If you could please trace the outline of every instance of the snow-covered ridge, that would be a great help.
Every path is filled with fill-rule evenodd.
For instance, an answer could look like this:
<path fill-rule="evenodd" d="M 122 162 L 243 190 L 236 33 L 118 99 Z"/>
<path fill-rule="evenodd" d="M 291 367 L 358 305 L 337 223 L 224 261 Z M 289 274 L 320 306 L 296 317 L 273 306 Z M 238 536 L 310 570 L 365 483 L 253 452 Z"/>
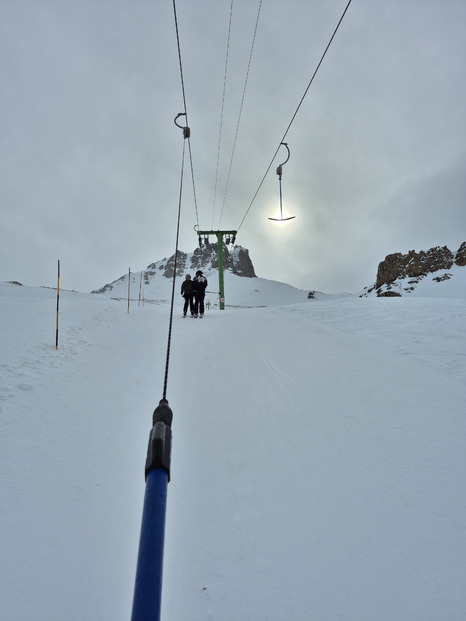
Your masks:
<path fill-rule="evenodd" d="M 250 273 L 255 273 L 251 263 L 249 267 L 247 261 L 249 257 L 246 250 L 238 246 L 229 254 L 231 261 L 225 261 L 226 268 L 224 274 L 225 305 L 235 307 L 277 306 L 296 303 L 327 296 L 323 293 L 300 290 L 285 283 L 256 277 L 246 277 L 236 274 L 240 260 Z M 150 302 L 164 303 L 171 298 L 174 261 L 174 256 L 150 264 L 145 270 L 130 273 L 130 299 L 138 299 L 141 290 L 141 298 Z M 219 290 L 218 271 L 215 261 L 217 255 L 216 244 L 211 244 L 201 255 L 197 250 L 192 253 L 180 253 L 177 263 L 175 290 L 178 295 L 186 273 L 193 275 L 199 267 L 209 281 L 205 302 L 214 307 L 218 304 L 218 294 Z M 93 292 L 95 294 L 103 294 L 112 298 L 123 299 L 128 297 L 128 274 L 124 274 L 114 281 Z"/>
<path fill-rule="evenodd" d="M 450 269 L 444 269 L 413 277 L 407 276 L 403 278 L 399 278 L 376 289 L 374 285 L 359 293 L 359 297 L 398 297 L 405 296 L 439 298 L 466 298 L 466 267 L 456 265 L 452 265 Z"/>
<path fill-rule="evenodd" d="M 270 306 L 277 306 L 308 301 L 310 292 L 295 288 L 285 283 L 261 278 L 242 278 L 226 270 L 224 276 L 225 306 L 249 307 Z M 172 279 L 167 279 L 157 268 L 153 270 L 132 273 L 130 284 L 130 299 L 139 299 L 139 288 L 141 283 L 142 297 L 149 302 L 163 302 L 171 299 Z M 128 298 L 128 273 L 96 292 L 112 298 L 123 299 Z M 206 302 L 214 306 L 218 304 L 218 297 L 219 287 L 217 270 L 210 269 L 203 272 L 208 280 L 208 288 L 206 294 Z M 184 276 L 178 276 L 175 282 L 175 293 L 179 295 Z M 313 292 L 313 298 L 326 297 L 323 293 Z"/>
<path fill-rule="evenodd" d="M 146 270 L 139 272 L 143 277 L 145 284 L 149 285 L 153 276 L 159 275 L 168 279 L 172 279 L 176 269 L 176 276 L 183 277 L 189 273 L 193 274 L 198 270 L 202 270 L 206 276 L 218 270 L 218 243 L 209 243 L 197 248 L 191 253 L 187 253 L 177 250 L 175 262 L 175 253 L 170 257 L 152 263 L 147 266 Z M 247 249 L 237 245 L 230 249 L 224 243 L 223 248 L 223 269 L 239 277 L 256 278 L 255 271 Z M 127 276 L 123 275 L 115 281 L 104 286 L 92 293 L 104 293 L 108 290 L 112 290 L 114 285 L 123 280 Z"/>
<path fill-rule="evenodd" d="M 398 297 L 409 294 L 446 297 L 462 297 L 463 285 L 466 274 L 466 242 L 463 242 L 455 253 L 446 246 L 439 246 L 433 247 L 426 251 L 420 251 L 410 250 L 406 255 L 399 252 L 388 255 L 378 265 L 376 282 L 370 287 L 366 287 L 360 296 L 375 295 L 382 297 Z M 449 284 L 438 288 L 431 288 L 431 283 L 445 283 L 449 281 Z"/>

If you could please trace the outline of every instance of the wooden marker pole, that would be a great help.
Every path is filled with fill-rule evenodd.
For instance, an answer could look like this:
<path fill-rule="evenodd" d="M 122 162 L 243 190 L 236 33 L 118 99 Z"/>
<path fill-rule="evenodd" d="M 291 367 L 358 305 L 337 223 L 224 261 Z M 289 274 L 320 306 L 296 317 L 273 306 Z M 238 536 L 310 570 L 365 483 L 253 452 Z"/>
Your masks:
<path fill-rule="evenodd" d="M 57 303 L 56 324 L 56 351 L 58 348 L 58 342 L 59 322 L 59 290 L 60 270 L 60 260 L 58 260 L 58 267 L 57 288 Z"/>
<path fill-rule="evenodd" d="M 128 300 L 127 313 L 129 313 L 130 305 L 130 280 L 131 272 L 129 267 L 128 278 Z"/>

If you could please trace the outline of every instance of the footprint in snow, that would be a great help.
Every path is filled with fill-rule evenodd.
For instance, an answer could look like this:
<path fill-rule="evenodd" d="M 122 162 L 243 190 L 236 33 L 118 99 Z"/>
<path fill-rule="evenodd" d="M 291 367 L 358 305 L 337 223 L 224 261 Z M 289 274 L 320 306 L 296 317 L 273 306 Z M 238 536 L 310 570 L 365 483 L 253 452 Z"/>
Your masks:
<path fill-rule="evenodd" d="M 25 383 L 23 383 L 17 386 L 21 390 L 26 391 L 30 391 L 34 390 L 34 387 L 32 385 Z"/>

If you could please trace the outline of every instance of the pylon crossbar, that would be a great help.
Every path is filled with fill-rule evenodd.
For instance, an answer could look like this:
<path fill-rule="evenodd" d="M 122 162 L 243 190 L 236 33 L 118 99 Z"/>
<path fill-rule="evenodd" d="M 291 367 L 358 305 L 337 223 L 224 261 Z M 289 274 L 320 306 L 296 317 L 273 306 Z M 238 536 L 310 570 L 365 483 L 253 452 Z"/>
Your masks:
<path fill-rule="evenodd" d="M 233 230 L 226 231 L 212 230 L 198 230 L 197 229 L 196 234 L 201 235 L 216 235 L 221 234 L 222 236 L 227 234 L 232 235 L 237 235 L 237 231 Z"/>

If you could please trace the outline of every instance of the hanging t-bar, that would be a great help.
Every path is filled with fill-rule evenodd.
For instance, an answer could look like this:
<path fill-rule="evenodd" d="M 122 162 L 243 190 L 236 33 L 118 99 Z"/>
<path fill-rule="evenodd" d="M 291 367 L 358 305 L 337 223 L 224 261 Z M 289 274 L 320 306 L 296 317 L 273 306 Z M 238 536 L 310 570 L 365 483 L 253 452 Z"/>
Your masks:
<path fill-rule="evenodd" d="M 282 188 L 281 184 L 282 176 L 282 169 L 283 165 L 287 163 L 290 158 L 290 151 L 287 143 L 282 142 L 280 146 L 282 145 L 286 147 L 287 151 L 287 156 L 286 160 L 277 167 L 276 172 L 279 178 L 280 203 L 280 218 L 275 218 L 269 217 L 268 220 L 279 221 L 285 221 L 290 220 L 295 218 L 295 216 L 287 217 L 283 218 L 282 205 Z"/>

